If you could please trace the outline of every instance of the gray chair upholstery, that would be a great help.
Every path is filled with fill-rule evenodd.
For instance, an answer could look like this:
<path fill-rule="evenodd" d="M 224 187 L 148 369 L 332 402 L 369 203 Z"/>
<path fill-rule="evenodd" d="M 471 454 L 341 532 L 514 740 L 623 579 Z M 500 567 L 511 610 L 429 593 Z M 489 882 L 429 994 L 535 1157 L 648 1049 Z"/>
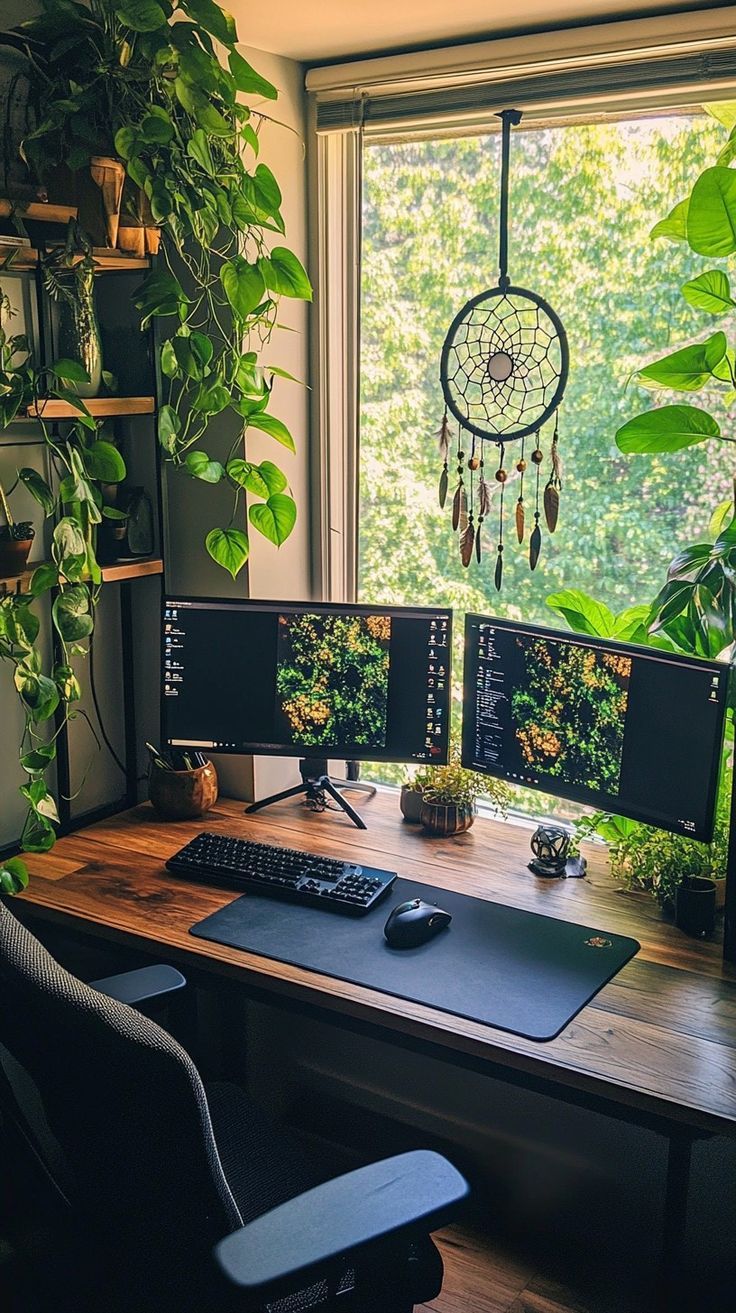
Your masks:
<path fill-rule="evenodd" d="M 104 1313 L 142 1313 L 146 1310 L 199 1313 L 257 1307 L 273 1313 L 301 1313 L 312 1308 L 404 1313 L 416 1302 L 434 1297 L 441 1285 L 441 1261 L 427 1236 L 407 1238 L 377 1265 L 343 1264 L 341 1271 L 268 1303 L 248 1304 L 217 1275 L 211 1257 L 215 1243 L 248 1222 L 324 1181 L 325 1173 L 237 1087 L 223 1083 L 206 1090 L 189 1054 L 163 1029 L 134 1008 L 103 995 L 65 970 L 0 900 L 0 1067 L 29 1139 L 69 1209 L 82 1254 L 103 1253 Z M 80 1288 L 71 1293 L 70 1309 L 102 1313 L 98 1273 L 80 1271 Z M 387 1280 L 395 1281 L 395 1304 L 385 1304 Z M 52 1313 L 65 1307 L 61 1290 Z"/>

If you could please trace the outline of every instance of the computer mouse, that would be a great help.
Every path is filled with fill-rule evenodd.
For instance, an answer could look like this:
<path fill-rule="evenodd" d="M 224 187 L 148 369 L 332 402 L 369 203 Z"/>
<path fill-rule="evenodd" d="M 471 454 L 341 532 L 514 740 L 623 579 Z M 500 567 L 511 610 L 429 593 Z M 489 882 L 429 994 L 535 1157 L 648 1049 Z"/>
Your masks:
<path fill-rule="evenodd" d="M 419 899 L 414 899 L 399 904 L 391 911 L 384 928 L 384 935 L 391 948 L 406 948 L 415 947 L 425 943 L 450 924 L 452 916 L 436 905 L 427 903 Z"/>

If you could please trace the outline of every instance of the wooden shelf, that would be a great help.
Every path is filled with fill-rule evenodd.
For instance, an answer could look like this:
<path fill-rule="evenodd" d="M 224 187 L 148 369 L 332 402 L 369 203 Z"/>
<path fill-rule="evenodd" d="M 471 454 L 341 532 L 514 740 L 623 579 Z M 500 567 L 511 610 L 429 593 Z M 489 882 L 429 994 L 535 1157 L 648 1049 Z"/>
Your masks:
<path fill-rule="evenodd" d="M 153 414 L 155 410 L 155 399 L 151 396 L 132 397 L 80 398 L 90 415 L 97 417 L 118 417 Z M 24 417 L 25 419 L 65 420 L 74 421 L 78 420 L 80 412 L 70 403 L 57 398 L 48 398 L 29 408 Z"/>
<path fill-rule="evenodd" d="M 146 558 L 141 560 L 116 564 L 102 567 L 103 581 L 107 583 L 127 581 L 131 579 L 163 574 L 163 561 L 158 558 Z"/>
<path fill-rule="evenodd" d="M 140 257 L 113 249 L 95 247 L 92 251 L 97 273 L 114 272 L 147 271 L 151 268 L 150 257 Z M 39 251 L 33 247 L 20 248 L 14 253 L 9 253 L 3 261 L 3 252 L 6 248 L 0 246 L 0 272 L 7 273 L 35 272 L 39 262 Z"/>
<path fill-rule="evenodd" d="M 159 575 L 163 573 L 163 561 L 159 558 L 145 558 L 140 560 L 110 565 L 102 567 L 102 576 L 105 583 L 121 582 L 144 577 Z M 0 598 L 9 595 L 23 595 L 29 591 L 30 581 L 34 572 L 43 562 L 38 561 L 20 575 L 4 577 L 0 576 Z"/>
<path fill-rule="evenodd" d="M 15 201 L 0 197 L 0 218 L 7 218 L 17 215 L 19 219 L 37 222 L 46 222 L 58 224 L 66 224 L 69 220 L 77 218 L 78 210 L 77 206 L 67 206 L 38 202 L 25 202 L 21 200 Z"/>

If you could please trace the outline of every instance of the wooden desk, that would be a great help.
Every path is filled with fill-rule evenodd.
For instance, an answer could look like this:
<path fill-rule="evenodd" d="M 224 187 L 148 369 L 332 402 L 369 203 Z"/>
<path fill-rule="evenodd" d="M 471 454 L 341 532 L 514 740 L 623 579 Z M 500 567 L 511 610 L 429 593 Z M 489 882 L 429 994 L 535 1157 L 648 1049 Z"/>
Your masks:
<path fill-rule="evenodd" d="M 586 880 L 544 881 L 527 872 L 529 830 L 480 819 L 466 835 L 439 841 L 401 822 L 394 796 L 381 794 L 363 807 L 370 828 L 362 833 L 337 814 L 314 815 L 292 801 L 246 819 L 241 802 L 223 800 L 202 821 L 162 824 L 147 804 L 61 839 L 51 853 L 27 858 L 33 879 L 20 901 L 34 917 L 70 924 L 97 937 L 121 941 L 173 962 L 203 968 L 292 1001 L 312 1005 L 340 1020 L 367 1023 L 405 1044 L 413 1040 L 439 1048 L 445 1058 L 547 1086 L 573 1101 L 577 1097 L 635 1120 L 675 1124 L 706 1133 L 736 1134 L 736 969 L 722 964 L 720 943 L 692 941 L 665 921 L 648 895 L 627 893 L 609 877 L 603 849 L 588 846 L 589 870 Z M 188 927 L 233 899 L 234 894 L 182 882 L 166 873 L 164 860 L 204 827 L 379 865 L 436 885 L 628 935 L 640 940 L 641 951 L 554 1041 L 543 1043 L 531 1041 L 397 998 L 192 937 Z"/>
<path fill-rule="evenodd" d="M 313 815 L 293 801 L 246 819 L 242 803 L 224 800 L 203 820 L 172 825 L 159 822 L 147 804 L 61 839 L 51 853 L 28 858 L 33 879 L 19 902 L 30 916 L 134 947 L 166 961 L 230 978 L 249 990 L 292 1008 L 308 1008 L 340 1025 L 369 1031 L 388 1041 L 648 1127 L 669 1138 L 669 1160 L 665 1208 L 664 1270 L 674 1287 L 685 1223 L 691 1142 L 701 1134 L 736 1134 L 736 970 L 722 963 L 720 942 L 691 941 L 664 920 L 648 895 L 627 893 L 610 878 L 603 849 L 588 846 L 589 871 L 586 880 L 544 881 L 527 872 L 529 830 L 479 819 L 471 831 L 454 839 L 436 840 L 401 822 L 395 797 L 381 793 L 362 807 L 370 828 L 361 833 L 338 814 Z M 232 899 L 235 894 L 183 882 L 167 874 L 164 861 L 204 827 L 378 865 L 432 884 L 632 936 L 641 942 L 641 951 L 551 1043 L 537 1043 L 387 995 L 192 937 L 188 928 Z"/>

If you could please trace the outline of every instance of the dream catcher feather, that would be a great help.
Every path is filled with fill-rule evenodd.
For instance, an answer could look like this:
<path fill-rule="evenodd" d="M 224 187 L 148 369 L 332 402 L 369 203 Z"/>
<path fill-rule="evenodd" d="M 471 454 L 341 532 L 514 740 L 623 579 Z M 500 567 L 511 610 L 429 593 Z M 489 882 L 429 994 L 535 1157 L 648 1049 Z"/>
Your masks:
<path fill-rule="evenodd" d="M 493 510 L 492 495 L 498 499 L 498 536 L 494 582 L 500 591 L 503 575 L 505 486 L 511 477 L 519 476 L 514 525 L 520 545 L 528 538 L 529 566 L 535 570 L 542 547 L 541 514 L 550 533 L 556 530 L 559 515 L 562 467 L 558 447 L 558 415 L 552 440 L 549 476 L 542 492 L 544 453 L 540 445 L 541 428 L 559 408 L 568 377 L 569 355 L 566 331 L 554 310 L 537 293 L 512 285 L 508 273 L 508 216 L 510 133 L 522 118 L 519 110 L 502 111 L 502 146 L 498 285 L 469 300 L 456 315 L 446 336 L 441 356 L 440 377 L 446 407 L 437 437 L 442 465 L 439 486 L 439 504 L 444 509 L 449 495 L 451 438 L 450 415 L 457 423 L 457 481 L 452 497 L 452 528 L 458 534 L 462 565 L 468 567 L 474 555 L 479 564 L 483 553 L 482 526 Z M 533 518 L 527 517 L 524 493 L 527 441 L 535 483 Z M 520 440 L 521 448 L 511 470 L 506 467 L 506 445 Z M 489 471 L 486 454 L 489 443 L 498 459 Z"/>

